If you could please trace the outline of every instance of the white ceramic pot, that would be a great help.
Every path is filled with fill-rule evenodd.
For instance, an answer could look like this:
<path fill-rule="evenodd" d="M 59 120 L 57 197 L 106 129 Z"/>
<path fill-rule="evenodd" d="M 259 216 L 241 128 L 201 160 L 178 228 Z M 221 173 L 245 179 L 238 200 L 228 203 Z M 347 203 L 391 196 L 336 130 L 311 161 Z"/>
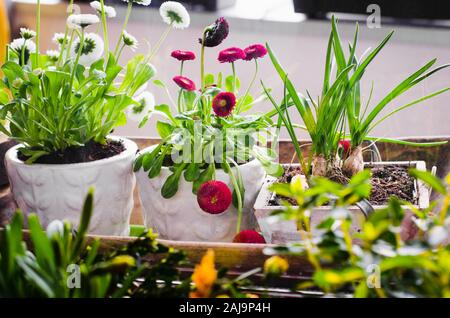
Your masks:
<path fill-rule="evenodd" d="M 221 242 L 231 242 L 236 234 L 237 216 L 237 210 L 232 204 L 224 213 L 213 215 L 205 212 L 199 208 L 196 197 L 192 192 L 192 183 L 185 181 L 181 175 L 178 192 L 172 198 L 166 199 L 161 196 L 161 189 L 166 179 L 172 173 L 168 167 L 163 167 L 159 176 L 150 180 L 143 168 L 137 172 L 137 180 L 145 225 L 158 233 L 160 238 L 164 239 L 186 241 Z M 255 160 L 238 167 L 242 176 L 245 188 L 245 199 L 241 229 L 253 229 L 256 224 L 253 211 L 253 207 L 256 197 L 265 178 L 265 172 L 259 161 Z M 216 170 L 216 179 L 225 182 L 232 189 L 231 183 L 228 175 L 221 170 Z M 143 150 L 144 153 L 150 151 L 152 147 Z"/>
<path fill-rule="evenodd" d="M 70 221 L 74 226 L 78 225 L 81 211 L 85 197 L 90 187 L 94 187 L 94 210 L 90 224 L 89 232 L 94 234 L 107 235 L 129 235 L 129 221 L 133 206 L 133 191 L 135 184 L 135 178 L 132 168 L 138 147 L 134 142 L 125 138 L 109 136 L 108 139 L 121 140 L 125 147 L 125 151 L 115 156 L 108 158 L 91 162 L 70 164 L 37 164 L 27 165 L 17 157 L 17 150 L 21 145 L 13 147 L 6 153 L 5 160 L 11 190 L 20 209 L 26 214 L 34 211 L 39 216 L 42 226 L 46 227 L 51 221 L 57 219 Z"/>

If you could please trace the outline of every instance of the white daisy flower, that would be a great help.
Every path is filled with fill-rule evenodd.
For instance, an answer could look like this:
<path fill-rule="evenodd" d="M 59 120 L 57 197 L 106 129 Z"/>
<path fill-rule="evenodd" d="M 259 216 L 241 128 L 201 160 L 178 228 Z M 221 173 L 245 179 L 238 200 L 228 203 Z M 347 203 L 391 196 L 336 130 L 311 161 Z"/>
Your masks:
<path fill-rule="evenodd" d="M 101 37 L 94 33 L 87 33 L 84 37 L 84 43 L 80 57 L 79 63 L 85 66 L 89 66 L 94 62 L 101 58 L 104 50 L 104 45 L 103 41 Z M 73 43 L 71 50 L 71 57 L 75 58 L 77 56 L 80 45 L 80 38 L 77 38 Z"/>
<path fill-rule="evenodd" d="M 56 236 L 62 237 L 64 234 L 64 224 L 62 221 L 58 220 L 53 220 L 53 221 L 49 223 L 46 229 L 46 233 L 49 238 L 52 238 Z"/>
<path fill-rule="evenodd" d="M 139 105 L 132 105 L 128 108 L 127 113 L 127 117 L 133 121 L 137 122 L 141 122 L 144 117 L 149 113 L 147 112 L 153 111 L 155 107 L 155 99 L 153 94 L 147 91 L 135 96 L 134 99 Z"/>
<path fill-rule="evenodd" d="M 174 28 L 181 29 L 187 28 L 190 24 L 190 17 L 188 12 L 184 6 L 181 3 L 173 1 L 165 1 L 160 7 L 159 11 L 162 18 L 164 22 L 168 24 L 173 26 Z"/>
<path fill-rule="evenodd" d="M 124 30 L 122 37 L 124 44 L 129 47 L 134 51 L 137 47 L 138 46 L 138 42 L 137 39 L 126 31 Z"/>
<path fill-rule="evenodd" d="M 105 5 L 103 7 L 105 11 L 105 14 L 107 18 L 112 18 L 116 17 L 116 11 L 114 7 Z M 100 16 L 102 13 L 102 7 L 100 2 L 98 1 L 92 1 L 91 3 L 90 1 L 90 6 L 97 11 L 97 12 Z"/>
<path fill-rule="evenodd" d="M 19 57 L 23 56 L 22 55 L 22 49 L 23 51 L 24 57 L 24 61 L 25 65 L 28 61 L 31 54 L 36 52 L 36 44 L 31 40 L 27 40 L 23 38 L 19 38 L 14 40 L 9 44 L 10 48 L 16 52 Z"/>
<path fill-rule="evenodd" d="M 30 29 L 26 28 L 20 28 L 20 34 L 23 38 L 28 40 L 34 38 L 36 36 L 36 32 Z"/>
<path fill-rule="evenodd" d="M 70 28 L 74 29 L 75 28 L 84 28 L 88 26 L 99 22 L 99 19 L 97 15 L 91 14 L 71 14 L 67 19 L 67 24 Z"/>
<path fill-rule="evenodd" d="M 52 40 L 55 44 L 62 45 L 64 41 L 65 35 L 64 33 L 55 33 L 53 36 Z M 67 40 L 66 41 L 67 43 Z"/>
<path fill-rule="evenodd" d="M 127 3 L 131 1 L 131 2 L 145 6 L 149 6 L 151 4 L 151 0 L 123 0 L 121 1 L 127 2 Z"/>
<path fill-rule="evenodd" d="M 60 51 L 56 50 L 47 50 L 46 53 L 47 57 L 52 61 L 54 62 L 58 60 L 60 53 Z"/>

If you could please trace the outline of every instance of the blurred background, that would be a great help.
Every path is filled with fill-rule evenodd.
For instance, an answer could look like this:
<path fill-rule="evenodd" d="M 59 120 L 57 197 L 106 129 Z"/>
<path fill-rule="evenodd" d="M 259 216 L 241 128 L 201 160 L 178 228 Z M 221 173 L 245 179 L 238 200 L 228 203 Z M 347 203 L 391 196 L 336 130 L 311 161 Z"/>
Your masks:
<path fill-rule="evenodd" d="M 192 50 L 199 56 L 200 47 L 198 40 L 204 27 L 212 23 L 217 17 L 225 16 L 230 24 L 230 35 L 221 46 L 207 50 L 206 70 L 210 73 L 231 74 L 231 66 L 218 63 L 217 57 L 219 50 L 232 46 L 244 47 L 256 43 L 270 43 L 298 90 L 306 95 L 307 89 L 314 98 L 321 92 L 326 49 L 330 27 L 329 19 L 333 13 L 340 19 L 340 31 L 344 40 L 351 41 L 356 21 L 360 24 L 359 56 L 368 48 L 376 46 L 390 30 L 395 29 L 395 35 L 369 68 L 365 76 L 363 94 L 367 99 L 373 81 L 374 89 L 371 105 L 375 104 L 403 79 L 433 58 L 438 58 L 438 64 L 450 63 L 450 1 L 446 0 L 334 0 L 193 0 L 183 2 L 191 11 L 191 25 L 188 29 L 172 31 L 153 62 L 158 71 L 157 78 L 165 82 L 175 97 L 177 88 L 171 79 L 179 72 L 179 63 L 170 57 L 171 50 Z M 450 135 L 450 92 L 420 104 L 385 121 L 372 134 L 381 137 L 433 136 Z M 166 26 L 161 20 L 157 9 L 162 1 L 153 0 L 150 7 L 135 6 L 127 30 L 141 42 L 137 52 L 146 53 L 149 46 L 156 42 Z M 18 36 L 19 27 L 28 27 L 34 29 L 36 11 L 35 0 L 0 0 L 0 41 L 4 41 L 9 35 L 12 39 Z M 41 51 L 57 48 L 51 41 L 54 32 L 64 32 L 67 2 L 62 0 L 42 0 L 42 20 Z M 444 70 L 400 98 L 385 111 L 389 110 L 436 90 L 450 86 L 450 70 Z M 269 59 L 265 58 L 261 63 L 259 76 L 273 91 L 275 96 L 281 96 L 283 86 Z M 115 44 L 125 15 L 126 3 L 121 0 L 105 0 L 106 5 L 115 5 L 118 14 L 116 18 L 109 20 L 110 43 Z M 137 128 L 138 123 L 132 121 L 116 130 L 116 134 L 128 136 L 157 137 L 153 119 L 142 129 Z M 237 65 L 237 72 L 242 84 L 241 92 L 246 88 L 253 73 L 253 63 L 241 61 Z M 200 69 L 198 61 L 185 63 L 185 75 L 199 83 Z M 148 89 L 154 94 L 158 104 L 169 102 L 163 90 L 151 84 Z M 82 13 L 93 13 L 88 1 L 75 1 Z M 271 108 L 270 103 L 261 103 L 254 111 L 265 111 Z M 126 62 L 135 52 L 125 51 L 121 58 Z M 254 85 L 253 96 L 261 93 L 260 85 Z M 301 138 L 306 136 L 299 132 Z"/>

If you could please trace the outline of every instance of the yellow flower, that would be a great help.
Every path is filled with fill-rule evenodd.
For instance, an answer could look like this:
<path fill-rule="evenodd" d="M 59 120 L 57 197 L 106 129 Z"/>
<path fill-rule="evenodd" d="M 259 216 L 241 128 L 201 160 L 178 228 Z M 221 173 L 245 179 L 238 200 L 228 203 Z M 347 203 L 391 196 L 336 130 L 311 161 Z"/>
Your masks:
<path fill-rule="evenodd" d="M 264 266 L 264 272 L 269 275 L 281 276 L 282 275 L 288 270 L 289 266 L 288 262 L 283 258 L 278 256 L 273 256 L 271 257 L 265 261 Z"/>
<path fill-rule="evenodd" d="M 190 293 L 190 298 L 203 298 L 207 297 L 211 294 L 211 290 L 217 278 L 217 273 L 214 262 L 215 258 L 213 250 L 208 250 L 201 260 L 200 264 L 196 265 L 192 276 L 192 280 L 195 286 L 195 291 Z"/>

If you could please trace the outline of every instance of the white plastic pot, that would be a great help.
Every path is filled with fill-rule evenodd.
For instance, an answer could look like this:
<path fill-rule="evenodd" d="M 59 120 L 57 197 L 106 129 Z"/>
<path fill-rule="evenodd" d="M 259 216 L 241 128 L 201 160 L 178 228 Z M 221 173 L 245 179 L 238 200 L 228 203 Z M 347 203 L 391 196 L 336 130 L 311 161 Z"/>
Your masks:
<path fill-rule="evenodd" d="M 132 168 L 138 147 L 134 142 L 125 138 L 109 136 L 109 139 L 122 141 L 125 147 L 124 151 L 116 156 L 91 162 L 68 164 L 26 164 L 17 157 L 17 151 L 22 145 L 13 146 L 6 154 L 5 162 L 12 193 L 20 209 L 26 214 L 34 212 L 39 216 L 42 226 L 46 227 L 51 221 L 56 219 L 69 221 L 77 227 L 85 197 L 90 187 L 94 187 L 94 211 L 90 223 L 89 232 L 93 234 L 125 236 L 129 234 L 129 221 L 133 206 L 133 191 L 135 184 L 135 178 Z"/>
<path fill-rule="evenodd" d="M 168 176 L 172 174 L 168 167 L 162 167 L 160 176 L 149 180 L 147 173 L 141 168 L 137 173 L 137 179 L 145 227 L 152 228 L 163 239 L 186 241 L 219 242 L 231 242 L 236 234 L 238 211 L 232 204 L 224 213 L 213 215 L 205 212 L 199 208 L 196 197 L 192 191 L 192 182 L 187 182 L 181 175 L 178 191 L 172 198 L 167 199 L 161 196 L 161 189 Z M 265 178 L 265 172 L 259 161 L 255 160 L 239 166 L 245 188 L 245 198 L 241 229 L 253 229 L 256 223 L 254 216 L 253 207 L 256 197 Z M 223 170 L 216 170 L 216 179 L 224 182 L 232 189 L 231 183 L 228 175 Z M 154 147 L 150 147 L 143 150 L 143 152 L 149 152 Z"/>
<path fill-rule="evenodd" d="M 269 190 L 270 185 L 277 180 L 272 177 L 267 177 L 264 182 L 255 204 L 255 214 L 258 224 L 267 243 L 280 244 L 300 242 L 302 240 L 301 235 L 297 228 L 295 221 L 282 221 L 271 216 L 273 212 L 283 210 L 284 206 L 272 206 L 268 204 L 275 195 L 275 194 Z M 350 230 L 351 233 L 359 233 L 367 216 L 365 212 L 356 206 L 351 206 L 347 209 L 350 213 L 352 218 L 352 222 Z M 422 181 L 416 179 L 415 186 L 415 196 L 417 200 L 416 208 L 421 209 L 426 209 L 429 205 L 429 195 L 428 190 Z M 325 219 L 329 217 L 332 210 L 329 206 L 315 207 L 311 212 L 311 227 L 313 236 L 316 232 L 315 228 Z M 426 171 L 426 165 L 424 161 L 410 161 L 406 162 L 376 162 L 366 163 L 374 166 L 393 165 L 400 165 L 409 167 L 413 167 L 419 170 Z M 402 226 L 402 238 L 407 239 L 411 237 L 411 224 L 412 213 L 408 206 L 403 206 L 406 213 Z M 373 205 L 375 211 L 386 208 L 386 205 Z"/>

